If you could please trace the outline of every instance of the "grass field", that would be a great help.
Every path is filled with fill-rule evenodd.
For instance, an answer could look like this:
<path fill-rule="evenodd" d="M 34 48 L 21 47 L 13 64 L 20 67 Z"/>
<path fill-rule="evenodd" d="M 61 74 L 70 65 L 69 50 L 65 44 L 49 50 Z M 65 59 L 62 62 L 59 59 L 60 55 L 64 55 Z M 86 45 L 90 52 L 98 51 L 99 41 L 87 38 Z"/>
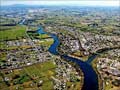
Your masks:
<path fill-rule="evenodd" d="M 39 34 L 40 35 L 35 37 L 42 39 L 49 38 L 50 38 L 50 36 L 46 34 Z"/>
<path fill-rule="evenodd" d="M 49 47 L 54 41 L 53 39 L 43 39 L 45 40 L 40 40 L 40 43 L 38 44 Z"/>
<path fill-rule="evenodd" d="M 54 41 L 49 35 L 45 34 L 32 33 L 28 32 L 28 36 L 29 35 L 31 39 L 35 39 L 36 38 L 40 40 L 41 41 L 35 44 L 37 44 L 48 47 L 49 49 L 50 46 Z"/>
<path fill-rule="evenodd" d="M 24 71 L 32 78 L 36 80 L 35 81 L 38 83 L 41 79 L 43 82 L 43 83 L 41 87 L 43 90 L 52 90 L 53 86 L 53 84 L 51 80 L 51 76 L 54 76 L 55 75 L 55 71 L 54 71 L 56 67 L 51 61 L 46 62 L 41 64 L 36 64 L 36 65 L 25 68 L 24 67 Z"/>
<path fill-rule="evenodd" d="M 51 77 L 54 76 L 55 76 L 55 70 L 56 66 L 55 63 L 54 65 L 52 61 L 48 61 L 43 63 L 33 65 L 28 67 L 25 67 L 21 70 L 17 70 L 17 69 L 12 72 L 13 73 L 8 73 L 6 74 L 5 72 L 1 75 L 0 76 L 0 90 L 2 89 L 3 90 L 16 90 L 16 88 L 20 88 L 17 90 L 41 90 L 39 89 L 46 90 L 53 90 L 53 83 Z M 9 84 L 10 82 L 10 86 L 6 85 L 6 83 L 2 81 L 2 75 L 4 76 L 5 77 L 9 77 L 10 79 Z M 43 82 L 40 86 L 39 83 L 40 81 L 44 81 Z"/>
<path fill-rule="evenodd" d="M 1 31 L 0 29 L 0 41 L 11 40 L 20 38 L 25 37 L 25 33 L 26 27 L 24 26 L 14 26 L 6 27 L 7 30 L 5 30 L 5 27 L 3 26 L 0 27 Z M 3 29 L 4 27 L 4 30 L 1 29 Z M 8 28 L 9 28 L 9 29 L 8 30 Z"/>

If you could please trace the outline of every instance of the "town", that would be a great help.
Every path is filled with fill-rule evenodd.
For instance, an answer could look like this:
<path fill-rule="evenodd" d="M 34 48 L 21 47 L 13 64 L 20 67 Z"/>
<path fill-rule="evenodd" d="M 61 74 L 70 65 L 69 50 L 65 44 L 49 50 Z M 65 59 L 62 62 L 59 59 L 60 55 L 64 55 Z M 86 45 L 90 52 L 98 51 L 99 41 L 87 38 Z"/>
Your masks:
<path fill-rule="evenodd" d="M 89 86 L 93 88 L 92 84 L 96 84 L 96 90 L 120 90 L 120 16 L 118 7 L 108 7 L 110 8 L 102 7 L 96 7 L 98 8 L 90 7 L 53 6 L 44 6 L 14 5 L 11 6 L 2 6 L 0 16 L 0 90 L 84 90 L 82 89 L 89 90 L 86 87 L 87 83 L 92 83 Z M 88 70 L 88 71 L 92 70 L 88 78 L 83 70 Z M 95 81 L 95 83 L 93 83 L 89 79 Z M 94 78 L 90 77 L 95 74 Z M 91 69 L 87 68 L 91 66 Z M 67 56 L 69 58 L 64 58 Z"/>

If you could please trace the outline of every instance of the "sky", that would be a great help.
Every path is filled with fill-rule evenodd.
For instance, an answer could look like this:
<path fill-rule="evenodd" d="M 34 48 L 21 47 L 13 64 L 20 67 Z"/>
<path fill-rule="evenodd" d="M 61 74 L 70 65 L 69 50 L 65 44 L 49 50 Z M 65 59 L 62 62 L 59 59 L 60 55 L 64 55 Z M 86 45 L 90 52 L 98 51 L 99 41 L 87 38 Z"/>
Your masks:
<path fill-rule="evenodd" d="M 76 6 L 120 6 L 120 1 L 118 0 L 75 0 L 77 1 L 73 0 L 75 1 L 69 0 L 43 0 L 45 1 L 39 0 L 33 0 L 35 1 L 31 0 L 11 0 L 13 1 L 9 0 L 0 0 L 2 2 L 0 3 L 3 7 L 3 5 L 9 5 L 18 4 L 33 5 L 61 5 Z"/>

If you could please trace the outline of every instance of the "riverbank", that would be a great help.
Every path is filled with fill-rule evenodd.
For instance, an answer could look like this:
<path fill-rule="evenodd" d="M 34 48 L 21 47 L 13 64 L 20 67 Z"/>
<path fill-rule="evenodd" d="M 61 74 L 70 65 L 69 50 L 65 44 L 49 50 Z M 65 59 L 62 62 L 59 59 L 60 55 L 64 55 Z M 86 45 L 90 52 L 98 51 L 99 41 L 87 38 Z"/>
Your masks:
<path fill-rule="evenodd" d="M 70 57 L 67 55 L 61 55 L 61 57 L 68 61 L 71 61 L 77 64 L 84 74 L 84 83 L 82 89 L 83 90 L 98 90 L 98 78 L 96 73 L 93 69 L 92 66 L 85 62 L 84 62 L 80 59 L 81 60 L 74 58 Z M 49 34 L 51 33 L 48 34 L 46 31 L 45 33 L 51 36 L 54 40 L 54 43 L 50 46 L 49 51 L 51 53 L 55 55 L 59 55 L 59 52 L 57 51 L 58 45 L 59 47 L 60 42 L 58 38 L 55 34 Z M 40 30 L 44 30 L 42 29 L 37 29 Z"/>
<path fill-rule="evenodd" d="M 99 90 L 104 90 L 104 86 L 103 79 L 99 72 L 98 73 L 97 64 L 97 60 L 98 56 L 91 64 L 93 68 L 97 74 L 98 76 L 98 80 Z"/>

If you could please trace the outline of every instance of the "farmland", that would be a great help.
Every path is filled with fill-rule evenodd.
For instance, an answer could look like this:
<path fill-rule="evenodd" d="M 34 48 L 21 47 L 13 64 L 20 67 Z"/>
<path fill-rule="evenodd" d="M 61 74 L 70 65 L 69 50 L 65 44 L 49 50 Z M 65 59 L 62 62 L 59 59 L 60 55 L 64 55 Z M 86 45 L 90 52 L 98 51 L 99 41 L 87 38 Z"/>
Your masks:
<path fill-rule="evenodd" d="M 26 27 L 24 26 L 10 26 L 4 27 L 6 26 L 1 26 L 0 29 L 0 41 L 11 40 L 15 40 L 19 38 L 24 38 L 25 37 L 25 33 Z"/>
<path fill-rule="evenodd" d="M 16 90 L 16 88 L 19 88 L 19 90 L 24 90 L 22 89 L 28 90 L 32 90 L 30 89 L 35 90 L 33 89 L 37 90 L 41 88 L 44 90 L 52 90 L 53 86 L 52 80 L 51 77 L 55 75 L 55 71 L 54 70 L 56 67 L 55 63 L 54 65 L 52 61 L 48 61 L 46 62 L 45 62 L 41 64 L 36 64 L 28 67 L 24 67 L 23 70 L 19 70 L 17 69 L 12 71 L 12 73 L 1 72 L 0 83 L 0 89 L 7 90 L 9 89 Z M 6 82 L 4 83 L 2 83 L 3 77 L 6 78 Z"/>

